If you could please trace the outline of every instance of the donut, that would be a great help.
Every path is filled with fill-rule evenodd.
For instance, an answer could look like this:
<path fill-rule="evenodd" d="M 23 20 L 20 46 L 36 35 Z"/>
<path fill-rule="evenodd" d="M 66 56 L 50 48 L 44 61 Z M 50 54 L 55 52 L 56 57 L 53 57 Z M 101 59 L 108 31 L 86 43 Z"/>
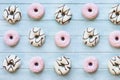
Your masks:
<path fill-rule="evenodd" d="M 70 43 L 70 36 L 67 32 L 63 31 L 58 32 L 55 36 L 55 42 L 57 46 L 62 48 L 67 47 Z"/>
<path fill-rule="evenodd" d="M 99 11 L 97 6 L 93 3 L 88 3 L 84 5 L 82 9 L 82 15 L 86 18 L 90 20 L 95 19 L 98 15 Z"/>
<path fill-rule="evenodd" d="M 57 74 L 61 75 L 65 75 L 70 71 L 71 67 L 71 63 L 70 58 L 68 58 L 64 56 L 63 56 L 61 57 L 60 57 L 55 61 L 54 68 Z"/>
<path fill-rule="evenodd" d="M 60 6 L 59 6 L 57 10 L 55 12 L 55 20 L 60 24 L 68 24 L 66 23 L 70 22 L 71 18 L 72 18 L 72 14 L 70 8 L 64 4 Z"/>
<path fill-rule="evenodd" d="M 110 45 L 116 48 L 120 48 L 120 31 L 114 31 L 110 33 L 109 37 L 109 41 Z"/>
<path fill-rule="evenodd" d="M 19 21 L 21 20 L 21 13 L 18 7 L 14 5 L 9 6 L 8 8 L 4 9 L 3 15 L 4 19 L 8 21 L 10 24 L 14 24 Z"/>
<path fill-rule="evenodd" d="M 97 45 L 99 41 L 99 36 L 100 38 L 99 34 L 95 28 L 88 27 L 88 28 L 84 30 L 83 36 L 83 40 L 84 44 L 88 46 L 93 47 Z"/>
<path fill-rule="evenodd" d="M 84 67 L 83 66 L 84 70 L 85 71 L 89 73 L 92 73 L 96 71 L 98 68 L 98 61 L 95 57 L 91 56 L 87 58 L 84 60 L 84 63 L 83 65 Z"/>
<path fill-rule="evenodd" d="M 5 34 L 4 37 L 4 41 L 6 45 L 7 43 L 7 45 L 12 47 L 17 45 L 20 39 L 20 37 L 18 33 L 16 31 L 12 30 L 8 30 Z"/>
<path fill-rule="evenodd" d="M 29 7 L 27 12 L 28 12 L 29 17 L 30 17 L 37 20 L 42 18 L 45 12 L 45 10 L 43 6 L 44 5 L 42 5 L 39 3 L 32 3 Z"/>
<path fill-rule="evenodd" d="M 32 72 L 37 73 L 41 72 L 43 70 L 44 66 L 44 62 L 42 58 L 37 56 L 35 57 L 33 57 L 30 61 L 29 68 Z"/>
<path fill-rule="evenodd" d="M 14 55 L 10 55 L 6 57 L 3 62 L 3 66 L 5 69 L 6 70 L 9 72 L 14 72 L 20 67 L 21 61 L 21 60 L 18 56 Z"/>
<path fill-rule="evenodd" d="M 108 62 L 108 69 L 111 74 L 116 75 L 120 75 L 120 56 L 114 56 L 116 57 L 112 57 Z"/>
<path fill-rule="evenodd" d="M 120 4 L 116 4 L 118 5 L 113 6 L 109 13 L 109 17 L 110 21 L 114 24 L 120 24 Z"/>
<path fill-rule="evenodd" d="M 41 47 L 45 42 L 46 37 L 42 29 L 37 27 L 35 27 L 31 29 L 29 33 L 29 41 L 31 44 L 32 45 L 37 47 L 40 46 Z"/>

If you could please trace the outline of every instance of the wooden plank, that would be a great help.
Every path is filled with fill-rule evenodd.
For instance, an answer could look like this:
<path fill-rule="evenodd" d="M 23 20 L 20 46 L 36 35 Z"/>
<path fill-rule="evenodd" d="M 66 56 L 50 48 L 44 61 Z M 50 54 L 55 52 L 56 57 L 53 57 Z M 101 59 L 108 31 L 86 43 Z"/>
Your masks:
<path fill-rule="evenodd" d="M 81 11 L 84 4 L 65 4 L 70 7 L 71 11 L 73 16 L 72 17 L 73 20 L 85 20 L 85 18 L 81 15 Z M 45 14 L 43 18 L 41 19 L 44 20 L 54 20 L 54 15 L 55 11 L 58 7 L 60 4 L 43 4 L 43 5 L 45 8 Z M 114 4 L 106 4 L 108 5 L 104 4 L 96 4 L 99 8 L 99 15 L 96 20 L 108 20 L 108 14 L 110 10 L 113 5 Z M 15 4 L 13 5 L 17 5 L 20 9 L 22 13 L 22 20 L 32 20 L 32 19 L 28 17 L 27 12 L 28 8 L 30 4 L 25 4 L 27 5 L 23 4 Z M 9 6 L 10 5 L 12 4 L 1 4 L 0 7 L 0 12 L 3 12 L 5 8 Z M 0 20 L 1 18 L 3 21 L 3 16 L 0 16 Z"/>
<path fill-rule="evenodd" d="M 110 59 L 115 56 L 119 56 L 119 53 L 113 53 L 115 54 L 107 53 L 103 53 L 105 54 L 99 53 L 80 53 L 82 52 L 78 53 L 64 53 L 66 52 L 62 53 L 34 53 L 36 52 L 31 53 L 27 52 L 17 53 L 17 51 L 13 53 L 10 52 L 6 53 L 2 52 L 4 53 L 0 53 L 0 57 L 1 55 L 0 59 L 1 63 L 0 61 L 0 69 L 4 68 L 2 66 L 3 61 L 5 58 L 7 56 L 11 54 L 14 54 L 20 57 L 21 59 L 22 64 L 20 68 L 21 69 L 28 69 L 29 67 L 29 62 L 32 57 L 38 56 L 42 57 L 45 63 L 45 69 L 53 69 L 54 67 L 54 63 L 57 58 L 61 56 L 65 56 L 70 58 L 72 64 L 70 65 L 72 65 L 72 69 L 83 69 L 83 67 L 84 59 L 88 57 L 89 56 L 93 56 L 97 58 L 99 62 L 99 68 L 97 69 L 108 69 L 107 64 Z"/>
<path fill-rule="evenodd" d="M 79 37 L 72 37 L 71 39 L 71 43 L 67 48 L 63 48 L 63 49 L 56 46 L 54 41 L 54 37 L 51 37 L 47 36 L 45 44 L 41 47 L 38 47 L 38 48 L 31 45 L 30 45 L 29 41 L 27 37 L 21 37 L 21 39 L 19 43 L 16 47 L 10 47 L 6 45 L 3 41 L 3 39 L 4 38 L 0 37 L 0 44 L 2 47 L 0 48 L 0 52 L 17 52 L 15 51 L 20 52 L 35 52 L 39 53 L 40 52 L 45 53 L 54 52 L 52 53 L 56 52 L 54 53 L 58 52 L 58 53 L 62 52 L 73 53 L 78 53 L 76 52 L 80 53 L 78 52 L 82 53 L 91 52 L 89 53 L 95 52 L 96 54 L 99 53 L 115 53 L 113 52 L 119 53 L 120 49 L 114 48 L 113 48 L 109 45 L 108 38 L 106 37 L 101 37 L 100 40 L 99 44 L 95 47 L 91 48 L 93 47 L 89 47 L 85 45 L 84 44 L 81 39 L 83 38 Z M 105 45 L 107 46 L 103 48 L 104 45 Z M 24 43 L 24 48 L 23 46 Z"/>
<path fill-rule="evenodd" d="M 77 1 L 73 0 L 58 0 L 60 1 L 52 0 L 48 1 L 50 0 L 31 0 L 27 1 L 21 0 L 22 1 L 11 0 L 13 1 L 6 0 L 8 1 L 1 0 L 0 4 L 1 2 L 3 4 L 12 3 L 10 4 L 15 3 L 23 3 L 21 4 L 30 3 L 36 2 L 43 3 L 57 3 L 55 4 L 60 3 L 73 3 L 71 4 L 78 3 L 86 3 L 91 2 L 105 4 L 110 3 L 108 4 L 115 3 L 119 3 L 119 0 L 114 0 L 116 1 L 110 0 L 105 0 L 107 1 L 99 0 L 89 0 L 91 1 L 87 0 L 75 0 Z"/>
<path fill-rule="evenodd" d="M 17 80 L 15 79 L 19 80 L 17 79 L 22 80 L 20 79 L 24 80 L 28 79 L 26 80 L 37 80 L 39 79 L 44 80 L 48 80 L 48 78 L 51 80 L 55 80 L 53 79 L 58 80 L 67 80 L 65 79 L 71 80 L 78 79 L 89 80 L 87 79 L 91 80 L 95 80 L 97 79 L 102 80 L 100 79 L 109 80 L 113 80 L 117 79 L 119 80 L 120 77 L 118 76 L 114 76 L 109 73 L 106 69 L 104 70 L 99 70 L 95 73 L 93 74 L 89 74 L 80 69 L 75 69 L 71 70 L 71 71 L 68 75 L 64 76 L 60 76 L 55 73 L 53 69 L 45 69 L 42 73 L 38 74 L 35 74 L 31 72 L 27 69 L 22 69 L 13 74 L 11 74 L 7 72 L 2 69 L 1 71 L 0 69 L 0 76 L 1 74 L 0 78 L 2 79 L 6 79 L 7 80 L 12 79 Z"/>
<path fill-rule="evenodd" d="M 94 21 L 72 21 L 66 25 L 60 25 L 55 21 L 51 21 L 52 20 L 48 21 L 21 21 L 18 23 L 14 25 L 12 25 L 8 23 L 5 21 L 0 21 L 1 25 L 0 23 L 1 30 L 0 28 L 0 35 L 4 35 L 4 34 L 7 30 L 12 29 L 18 31 L 19 34 L 22 35 L 28 35 L 30 29 L 34 27 L 39 27 L 43 29 L 47 36 L 48 35 L 54 35 L 58 32 L 62 30 L 69 32 L 70 35 L 82 35 L 84 30 L 88 27 L 93 27 L 97 29 L 97 31 L 101 34 L 99 35 L 103 35 L 108 36 L 110 33 L 111 32 L 115 30 L 119 30 L 119 25 L 115 25 L 113 24 L 109 21 L 96 21 L 98 20 Z"/>
<path fill-rule="evenodd" d="M 120 49 L 118 49 L 111 47 L 108 41 L 108 37 L 110 32 L 117 30 L 120 30 L 120 29 L 119 25 L 115 25 L 110 22 L 108 16 L 109 11 L 114 4 L 119 4 L 120 0 L 91 0 L 27 0 L 29 1 L 21 0 L 1 0 L 0 3 L 0 14 L 1 12 L 0 19 L 0 46 L 1 44 L 0 51 L 0 79 L 3 80 L 32 80 L 39 80 L 37 79 L 45 80 L 49 80 L 47 79 L 54 80 L 80 80 L 78 79 L 85 80 L 119 80 L 120 76 L 114 76 L 110 74 L 107 67 L 107 63 L 110 58 L 114 56 L 119 56 Z M 45 43 L 42 47 L 38 48 L 34 47 L 29 44 L 28 37 L 28 33 L 30 29 L 35 26 L 40 27 L 45 31 L 46 35 L 46 41 Z M 4 20 L 2 15 L 4 8 L 12 4 L 15 5 L 19 6 L 22 12 L 22 20 L 16 24 L 12 25 L 8 23 Z M 60 76 L 56 74 L 53 68 L 54 61 L 55 61 L 57 57 L 64 56 L 62 55 L 69 57 L 71 57 L 70 58 L 72 62 L 72 68 L 69 74 L 65 76 Z M 73 15 L 70 23 L 66 25 L 60 25 L 55 21 L 54 17 L 54 13 L 57 8 L 60 4 L 64 4 L 68 5 L 71 9 Z M 95 47 L 93 48 L 87 47 L 87 46 L 83 44 L 82 39 L 83 30 L 88 27 L 95 27 L 98 31 L 100 34 L 100 40 L 99 44 Z M 15 73 L 9 73 L 4 70 L 2 66 L 3 61 L 5 57 L 9 55 L 10 54 L 15 54 L 19 56 L 22 60 L 22 64 L 19 70 Z M 27 12 L 28 7 L 32 2 L 37 2 L 42 3 L 45 8 L 46 11 L 44 16 L 40 21 L 36 21 L 28 17 Z M 81 10 L 83 5 L 89 2 L 94 2 L 99 7 L 99 11 L 100 11 L 99 15 L 95 20 L 91 21 L 86 20 L 81 14 Z M 70 33 L 71 37 L 71 43 L 68 47 L 63 49 L 56 46 L 54 42 L 54 37 L 57 32 L 62 31 L 60 30 L 64 30 Z M 38 74 L 35 74 L 29 71 L 29 60 L 34 56 L 40 56 L 44 59 L 45 63 L 45 68 L 42 73 Z M 3 40 L 4 33 L 10 29 L 16 30 L 19 33 L 21 38 L 20 41 L 18 45 L 14 47 L 10 47 L 5 44 Z M 83 67 L 83 60 L 89 56 L 95 56 L 99 61 L 99 68 L 97 72 L 93 74 L 91 74 L 84 72 Z"/>

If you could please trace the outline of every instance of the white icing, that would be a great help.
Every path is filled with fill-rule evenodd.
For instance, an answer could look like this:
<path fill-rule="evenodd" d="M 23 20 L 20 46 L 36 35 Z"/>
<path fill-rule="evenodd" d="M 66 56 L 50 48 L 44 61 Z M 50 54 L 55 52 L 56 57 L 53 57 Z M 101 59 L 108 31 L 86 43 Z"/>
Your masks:
<path fill-rule="evenodd" d="M 61 75 L 65 75 L 69 72 L 71 68 L 71 64 L 70 59 L 65 57 L 66 56 L 61 56 L 63 57 L 59 57 L 56 61 L 54 65 L 54 68 L 57 74 Z"/>
<path fill-rule="evenodd" d="M 3 15 L 3 16 L 5 19 L 6 20 L 10 23 L 13 24 L 19 21 L 20 21 L 21 17 L 21 13 L 17 6 L 12 5 L 10 6 L 4 10 Z M 11 13 L 12 13 L 12 14 L 11 15 Z"/>
<path fill-rule="evenodd" d="M 109 16 L 110 21 L 115 24 L 120 24 L 120 5 L 118 4 L 113 7 L 112 8 L 110 11 Z"/>
<path fill-rule="evenodd" d="M 42 46 L 44 44 L 46 36 L 45 35 L 43 31 L 44 30 L 40 30 L 42 29 L 40 28 L 35 27 L 31 29 L 29 33 L 29 39 L 30 43 L 34 46 Z M 37 36 L 37 37 L 36 38 L 36 36 Z"/>
<path fill-rule="evenodd" d="M 86 29 L 85 30 L 83 36 L 83 42 L 88 46 L 93 47 L 91 46 L 96 46 L 99 41 L 99 33 L 94 29 L 96 28 L 92 28 L 90 27 Z"/>
<path fill-rule="evenodd" d="M 116 56 L 112 58 L 108 63 L 108 68 L 111 74 L 118 75 L 120 75 L 120 56 Z"/>
<path fill-rule="evenodd" d="M 21 62 L 20 58 L 15 55 L 10 55 L 6 57 L 3 62 L 3 67 L 9 72 L 15 72 L 20 66 Z"/>
<path fill-rule="evenodd" d="M 69 22 L 71 20 L 72 14 L 70 10 L 70 8 L 65 5 L 61 5 L 56 11 L 55 14 L 55 18 L 57 22 L 61 24 L 65 24 Z M 64 14 L 64 15 L 61 14 L 65 13 Z"/>

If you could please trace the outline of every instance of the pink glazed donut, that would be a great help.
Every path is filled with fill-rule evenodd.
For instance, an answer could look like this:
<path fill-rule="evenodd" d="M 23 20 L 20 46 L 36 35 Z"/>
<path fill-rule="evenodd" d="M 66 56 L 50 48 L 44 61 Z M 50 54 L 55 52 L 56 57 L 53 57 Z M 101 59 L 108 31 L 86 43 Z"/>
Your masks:
<path fill-rule="evenodd" d="M 70 36 L 67 32 L 63 31 L 58 32 L 55 36 L 55 42 L 57 46 L 62 48 L 67 47 L 70 43 Z"/>
<path fill-rule="evenodd" d="M 37 3 L 33 3 L 29 6 L 28 10 L 28 14 L 31 18 L 36 19 L 36 20 L 41 19 L 45 12 L 44 8 L 41 4 Z"/>
<path fill-rule="evenodd" d="M 41 72 L 43 70 L 44 66 L 44 62 L 42 58 L 37 56 L 35 57 L 33 57 L 30 61 L 29 68 L 32 72 L 37 73 Z"/>
<path fill-rule="evenodd" d="M 116 48 L 120 48 L 120 31 L 114 31 L 110 33 L 109 37 L 109 41 L 110 45 Z"/>
<path fill-rule="evenodd" d="M 98 8 L 95 4 L 91 3 L 88 3 L 84 5 L 82 9 L 82 15 L 86 18 L 90 20 L 95 19 L 98 15 L 98 11 L 99 13 Z"/>
<path fill-rule="evenodd" d="M 4 37 L 4 41 L 7 45 L 12 47 L 13 46 L 17 45 L 17 43 L 18 43 L 20 38 L 17 32 L 13 30 L 9 30 L 5 33 Z"/>
<path fill-rule="evenodd" d="M 91 57 L 86 58 L 84 62 L 84 66 L 83 64 L 84 68 L 84 70 L 89 73 L 91 73 L 95 72 L 98 68 L 98 61 L 95 57 L 89 56 Z"/>

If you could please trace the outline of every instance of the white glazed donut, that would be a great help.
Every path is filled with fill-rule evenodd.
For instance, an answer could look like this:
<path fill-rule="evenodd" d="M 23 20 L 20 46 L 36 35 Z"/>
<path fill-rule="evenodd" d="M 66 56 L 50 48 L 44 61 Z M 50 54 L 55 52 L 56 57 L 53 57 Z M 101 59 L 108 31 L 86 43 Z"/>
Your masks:
<path fill-rule="evenodd" d="M 3 62 L 3 67 L 9 72 L 14 72 L 20 67 L 21 61 L 21 60 L 18 56 L 14 55 L 10 55 L 8 56 L 7 56 Z"/>
<path fill-rule="evenodd" d="M 38 46 L 42 46 L 44 44 L 46 37 L 42 29 L 37 27 L 35 27 L 31 29 L 29 33 L 29 40 L 31 44 L 32 45 L 38 47 Z"/>
<path fill-rule="evenodd" d="M 118 5 L 113 6 L 111 10 L 110 9 L 109 17 L 110 21 L 115 24 L 120 24 L 120 4 L 116 4 Z"/>
<path fill-rule="evenodd" d="M 56 61 L 54 65 L 54 68 L 57 74 L 61 75 L 65 75 L 70 71 L 71 67 L 71 63 L 70 59 L 64 56 L 60 57 L 56 60 Z"/>
<path fill-rule="evenodd" d="M 87 27 L 89 28 L 85 29 L 83 36 L 83 40 L 84 44 L 86 44 L 88 46 L 92 47 L 96 46 L 99 41 L 99 34 L 96 30 L 95 28 Z"/>
<path fill-rule="evenodd" d="M 116 75 L 120 75 L 120 56 L 116 56 L 114 57 L 110 60 L 109 60 L 108 64 L 108 68 L 111 74 Z"/>
<path fill-rule="evenodd" d="M 65 24 L 69 22 L 70 22 L 71 18 L 72 18 L 72 14 L 69 7 L 64 4 L 59 7 L 58 8 L 55 13 L 55 17 L 56 21 L 60 24 Z"/>
<path fill-rule="evenodd" d="M 13 5 L 9 6 L 8 8 L 4 9 L 3 17 L 5 18 L 5 21 L 6 19 L 9 23 L 13 24 L 19 21 L 20 21 L 21 17 L 21 13 L 18 7 Z"/>

